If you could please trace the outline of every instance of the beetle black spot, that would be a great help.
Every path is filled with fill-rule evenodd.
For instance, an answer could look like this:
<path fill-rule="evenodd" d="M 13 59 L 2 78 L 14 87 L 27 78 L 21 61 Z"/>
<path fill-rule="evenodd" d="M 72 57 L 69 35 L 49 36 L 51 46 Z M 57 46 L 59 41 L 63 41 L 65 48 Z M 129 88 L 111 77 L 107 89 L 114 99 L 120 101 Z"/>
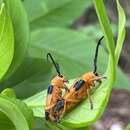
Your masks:
<path fill-rule="evenodd" d="M 58 100 L 57 105 L 56 103 L 55 110 L 53 111 L 58 112 L 62 109 L 64 108 L 64 100 Z"/>
<path fill-rule="evenodd" d="M 85 82 L 84 80 L 80 80 L 76 82 L 74 86 L 76 91 L 77 91 L 82 87 Z"/>
<path fill-rule="evenodd" d="M 53 86 L 51 85 L 48 87 L 47 94 L 52 94 L 53 88 Z"/>
<path fill-rule="evenodd" d="M 45 112 L 45 119 L 48 120 L 49 118 L 49 112 Z"/>

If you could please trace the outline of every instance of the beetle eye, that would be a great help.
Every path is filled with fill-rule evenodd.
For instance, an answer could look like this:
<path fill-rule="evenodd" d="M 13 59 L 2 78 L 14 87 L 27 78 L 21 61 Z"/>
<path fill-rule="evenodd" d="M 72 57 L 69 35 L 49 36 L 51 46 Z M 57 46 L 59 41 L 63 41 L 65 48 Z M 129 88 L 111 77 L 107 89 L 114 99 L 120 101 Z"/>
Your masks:
<path fill-rule="evenodd" d="M 63 78 L 63 75 L 60 75 L 61 78 Z"/>
<path fill-rule="evenodd" d="M 98 73 L 95 73 L 96 76 L 98 76 Z"/>

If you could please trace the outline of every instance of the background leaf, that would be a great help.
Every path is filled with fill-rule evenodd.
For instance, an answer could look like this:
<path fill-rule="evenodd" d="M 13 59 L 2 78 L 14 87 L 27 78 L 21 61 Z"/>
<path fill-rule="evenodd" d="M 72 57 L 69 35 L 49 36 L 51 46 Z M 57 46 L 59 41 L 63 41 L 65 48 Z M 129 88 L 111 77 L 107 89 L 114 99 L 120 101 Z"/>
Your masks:
<path fill-rule="evenodd" d="M 7 15 L 7 10 L 5 9 L 5 5 L 6 4 L 2 3 L 0 5 L 0 80 L 1 80 L 3 76 L 4 76 L 8 69 L 11 63 L 13 58 L 14 48 L 14 38 L 12 25 L 11 20 L 8 14 Z"/>
<path fill-rule="evenodd" d="M 41 91 L 46 88 L 46 85 L 47 87 L 52 76 L 50 64 L 49 66 L 43 59 L 34 58 L 26 57 L 23 63 L 15 73 L 15 74 L 11 75 L 13 76 L 7 80 L 5 81 L 7 82 L 3 82 L 0 84 L 0 88 L 10 87 L 12 86 L 14 88 L 17 95 L 17 97 L 21 98 L 25 98 L 29 96 L 34 95 L 36 93 Z"/>
<path fill-rule="evenodd" d="M 92 1 L 90 0 L 74 0 L 76 1 L 70 0 L 61 0 L 60 2 L 56 0 L 52 1 L 54 2 L 53 4 L 51 0 L 46 1 L 40 0 L 38 1 L 40 2 L 35 2 L 37 1 L 33 0 L 31 6 L 29 0 L 26 0 L 24 3 L 26 9 L 28 13 L 30 19 L 34 19 L 32 20 L 30 20 L 31 29 L 37 29 L 43 27 L 51 26 L 62 27 L 71 26 L 74 21 L 75 20 L 81 16 L 81 15 L 85 10 L 86 9 L 92 5 Z M 39 8 L 35 8 L 36 4 Z"/>
<path fill-rule="evenodd" d="M 54 55 L 58 63 L 59 62 L 62 70 L 68 79 L 72 79 L 73 78 L 78 77 L 85 72 L 89 71 L 93 69 L 93 63 L 94 51 L 96 39 L 94 39 L 94 38 L 84 34 L 85 33 L 81 33 L 71 30 L 55 28 L 45 28 L 47 29 L 43 29 L 32 32 L 31 39 L 32 39 L 31 42 L 29 49 L 29 54 L 32 58 L 33 57 L 41 59 L 42 58 L 46 59 L 46 55 L 48 51 L 50 51 L 55 54 Z M 103 73 L 105 70 L 107 66 L 107 61 L 104 59 L 108 59 L 108 56 L 104 48 L 104 46 L 102 47 L 100 47 L 100 49 L 98 61 L 98 69 L 99 73 Z M 128 87 L 129 87 L 129 83 L 128 80 L 120 70 L 121 69 L 118 69 L 117 80 L 116 84 L 114 86 L 122 87 L 122 85 Z M 76 70 L 77 71 L 72 71 L 72 68 L 69 66 L 72 65 L 74 70 Z M 63 51 L 63 47 L 67 48 L 66 51 Z M 121 78 L 125 79 L 121 81 L 120 78 Z M 58 44 L 61 43 L 63 44 Z"/>
<path fill-rule="evenodd" d="M 71 2 L 73 0 L 62 0 L 60 1 L 56 0 L 50 1 L 52 0 L 36 0 L 38 1 L 32 0 L 27 0 L 23 1 L 23 2 L 29 17 L 29 20 L 32 21 L 37 19 L 43 16 L 57 8 L 61 7 L 62 6 L 67 3 Z M 34 8 L 37 6 L 39 8 Z"/>
<path fill-rule="evenodd" d="M 52 26 L 53 28 L 53 26 L 58 27 L 66 27 L 72 25 L 72 23 L 73 23 L 75 19 L 79 18 L 80 15 L 81 17 L 82 12 L 84 12 L 88 5 L 88 8 L 91 4 L 91 2 L 90 1 L 82 0 L 83 1 L 79 0 L 76 0 L 64 5 L 63 7 L 56 9 L 52 12 L 51 12 L 48 14 L 47 14 L 39 19 L 34 21 L 35 22 L 31 22 L 31 28 L 33 29 L 42 28 L 40 27 L 45 27 L 49 26 L 48 27 Z"/>
<path fill-rule="evenodd" d="M 28 22 L 27 18 L 26 13 L 20 0 L 3 0 L 5 4 L 7 10 L 11 18 L 13 26 L 14 32 L 14 39 L 15 37 L 14 42 L 15 42 L 14 49 L 14 54 L 13 61 L 5 78 L 5 79 L 11 76 L 19 66 L 23 60 L 25 55 L 26 50 L 28 45 L 29 39 L 29 31 Z"/>

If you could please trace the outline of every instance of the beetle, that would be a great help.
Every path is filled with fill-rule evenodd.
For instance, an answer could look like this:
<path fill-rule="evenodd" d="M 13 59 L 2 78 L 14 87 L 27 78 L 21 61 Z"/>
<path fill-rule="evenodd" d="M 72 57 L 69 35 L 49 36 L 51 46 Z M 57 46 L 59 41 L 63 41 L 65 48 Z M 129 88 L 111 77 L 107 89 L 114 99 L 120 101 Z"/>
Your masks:
<path fill-rule="evenodd" d="M 50 58 L 56 70 L 57 74 L 51 81 L 51 84 L 48 86 L 46 99 L 45 110 L 45 118 L 46 120 L 50 120 L 53 121 L 54 119 L 52 115 L 53 115 L 53 110 L 52 110 L 55 105 L 56 105 L 57 101 L 62 99 L 62 91 L 63 87 L 66 91 L 70 91 L 69 90 L 65 84 L 66 82 L 67 84 L 68 80 L 67 81 L 63 75 L 62 75 L 60 71 L 60 67 L 58 63 L 55 62 L 51 54 L 49 53 L 47 53 L 47 59 L 49 59 Z"/>
<path fill-rule="evenodd" d="M 69 92 L 66 92 L 61 100 L 58 100 L 58 101 L 55 107 L 54 108 L 54 115 L 56 119 L 57 122 L 59 122 L 59 121 L 63 115 L 64 115 L 66 111 L 70 110 L 72 108 L 80 102 L 87 97 L 88 97 L 90 104 L 91 109 L 93 109 L 93 104 L 90 93 L 92 89 L 95 85 L 96 81 L 97 82 L 101 83 L 103 78 L 107 78 L 104 76 L 99 76 L 97 72 L 97 61 L 99 45 L 100 45 L 102 40 L 104 36 L 102 36 L 99 40 L 97 45 L 96 48 L 94 60 L 94 70 L 92 72 L 88 72 L 82 75 L 80 79 L 79 80 L 74 82 L 74 84 L 70 87 Z"/>

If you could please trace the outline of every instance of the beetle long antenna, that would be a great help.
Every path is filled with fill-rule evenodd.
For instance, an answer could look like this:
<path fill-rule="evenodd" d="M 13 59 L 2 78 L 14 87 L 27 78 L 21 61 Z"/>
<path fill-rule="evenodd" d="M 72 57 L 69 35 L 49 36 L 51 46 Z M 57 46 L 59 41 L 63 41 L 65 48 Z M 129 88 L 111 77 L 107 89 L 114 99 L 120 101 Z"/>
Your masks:
<path fill-rule="evenodd" d="M 99 45 L 100 45 L 102 40 L 104 37 L 103 35 L 99 40 L 97 45 L 96 48 L 94 60 L 94 69 L 93 73 L 96 74 L 97 68 L 97 61 L 98 53 Z"/>
<path fill-rule="evenodd" d="M 50 60 L 51 59 L 53 64 L 55 68 L 57 73 L 58 73 L 59 77 L 61 75 L 60 71 L 60 67 L 58 63 L 55 62 L 51 54 L 49 53 L 47 53 L 47 60 L 48 60 L 50 56 Z"/>

